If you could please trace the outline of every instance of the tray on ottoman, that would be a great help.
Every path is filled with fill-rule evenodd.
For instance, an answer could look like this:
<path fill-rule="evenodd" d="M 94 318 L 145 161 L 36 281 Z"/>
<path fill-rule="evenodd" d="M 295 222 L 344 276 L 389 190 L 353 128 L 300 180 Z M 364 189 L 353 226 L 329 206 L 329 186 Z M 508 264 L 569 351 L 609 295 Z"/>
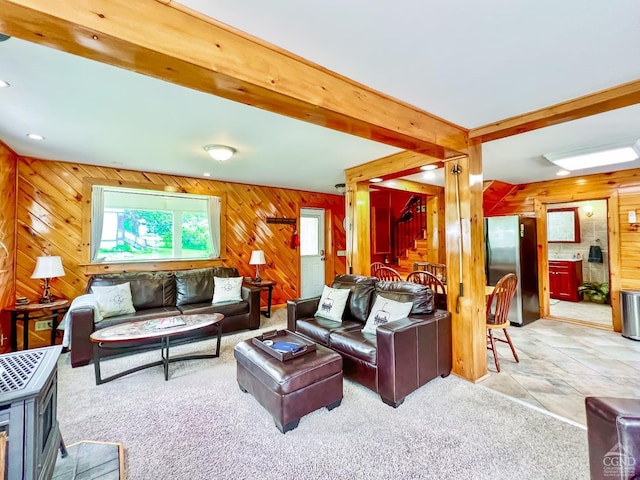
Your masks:
<path fill-rule="evenodd" d="M 252 339 L 253 344 L 262 350 L 281 361 L 287 361 L 316 350 L 316 345 L 315 343 L 287 330 L 274 330 L 266 332 Z M 292 349 L 288 351 L 284 351 L 276 349 L 279 342 L 286 342 Z M 299 345 L 299 348 L 295 348 L 295 345 Z"/>

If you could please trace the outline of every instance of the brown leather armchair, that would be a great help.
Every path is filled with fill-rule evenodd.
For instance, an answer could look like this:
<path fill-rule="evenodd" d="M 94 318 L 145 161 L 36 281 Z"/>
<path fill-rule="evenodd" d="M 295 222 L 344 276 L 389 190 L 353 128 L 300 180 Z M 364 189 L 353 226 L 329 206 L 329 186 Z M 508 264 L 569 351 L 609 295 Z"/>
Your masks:
<path fill-rule="evenodd" d="M 432 290 L 425 286 L 408 282 L 391 282 L 355 275 L 338 275 L 332 284 L 333 288 L 349 288 L 351 291 L 341 323 L 314 316 L 318 308 L 319 298 L 292 300 L 287 303 L 288 329 L 330 348 L 342 356 L 344 375 L 378 393 L 384 402 L 394 407 L 399 406 L 407 395 L 439 375 L 444 377 L 450 374 L 452 366 L 451 339 L 451 317 L 449 311 L 435 310 Z M 393 300 L 414 302 L 409 317 L 378 326 L 375 334 L 361 332 L 377 295 Z"/>

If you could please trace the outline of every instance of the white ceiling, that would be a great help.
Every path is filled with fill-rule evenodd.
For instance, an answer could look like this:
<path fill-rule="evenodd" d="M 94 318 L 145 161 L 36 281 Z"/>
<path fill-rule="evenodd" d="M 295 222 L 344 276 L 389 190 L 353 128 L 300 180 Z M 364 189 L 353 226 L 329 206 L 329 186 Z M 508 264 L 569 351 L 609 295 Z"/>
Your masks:
<path fill-rule="evenodd" d="M 183 4 L 362 83 L 469 129 L 640 78 L 640 3 L 636 0 L 599 1 L 565 0 L 457 2 L 401 0 L 385 2 L 330 0 L 302 3 L 297 0 L 181 0 Z M 0 138 L 20 155 L 199 177 L 208 171 L 214 179 L 335 193 L 334 184 L 344 181 L 343 169 L 397 152 L 395 148 L 333 131 L 12 38 L 0 44 L 0 77 L 12 86 L 0 90 Z M 635 106 L 488 143 L 483 146 L 484 178 L 516 183 L 553 179 L 557 170 L 540 155 L 603 144 L 629 138 L 640 138 L 640 106 Z M 227 163 L 214 162 L 201 147 L 212 142 L 236 147 L 239 153 Z M 47 138 L 39 143 L 28 139 L 26 133 L 40 133 Z M 640 162 L 632 162 L 624 168 L 640 168 Z"/>

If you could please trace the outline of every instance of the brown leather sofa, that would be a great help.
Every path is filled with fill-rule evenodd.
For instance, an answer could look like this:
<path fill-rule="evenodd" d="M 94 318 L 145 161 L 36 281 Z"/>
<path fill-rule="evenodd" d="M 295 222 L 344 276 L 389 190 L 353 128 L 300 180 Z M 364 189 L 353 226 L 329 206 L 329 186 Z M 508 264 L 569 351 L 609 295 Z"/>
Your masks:
<path fill-rule="evenodd" d="M 130 282 L 135 313 L 106 318 L 97 323 L 94 308 L 82 306 L 77 308 L 72 306 L 68 314 L 68 324 L 71 328 L 71 363 L 72 367 L 85 365 L 92 361 L 93 349 L 89 336 L 96 330 L 133 320 L 145 320 L 183 314 L 223 313 L 225 317 L 222 323 L 222 333 L 248 329 L 257 329 L 260 325 L 260 290 L 242 286 L 241 295 L 243 301 L 213 305 L 214 277 L 234 277 L 239 276 L 236 268 L 215 267 L 208 268 L 174 271 L 134 272 L 111 274 L 103 274 L 92 276 L 88 282 L 87 293 L 91 292 L 91 286 L 108 286 Z M 179 341 L 190 341 L 217 333 L 217 326 L 213 325 L 208 329 L 200 330 L 197 334 L 189 333 L 175 339 Z M 145 348 L 155 348 L 154 342 L 150 342 Z M 122 348 L 115 353 L 123 353 Z"/>
<path fill-rule="evenodd" d="M 627 398 L 585 397 L 590 469 L 590 477 L 595 480 L 611 480 L 636 479 L 640 478 L 640 399 Z"/>
<path fill-rule="evenodd" d="M 344 375 L 378 393 L 384 402 L 394 407 L 399 406 L 407 395 L 439 375 L 445 377 L 450 374 L 452 366 L 451 335 L 451 316 L 449 311 L 435 310 L 433 292 L 428 287 L 408 282 L 379 281 L 375 278 L 356 275 L 337 275 L 332 284 L 332 288 L 347 288 L 351 290 L 341 323 L 315 316 L 320 297 L 292 300 L 287 303 L 288 330 L 294 331 L 342 355 Z M 377 296 L 403 302 L 412 301 L 413 307 L 409 317 L 378 326 L 375 334 L 361 332 Z"/>

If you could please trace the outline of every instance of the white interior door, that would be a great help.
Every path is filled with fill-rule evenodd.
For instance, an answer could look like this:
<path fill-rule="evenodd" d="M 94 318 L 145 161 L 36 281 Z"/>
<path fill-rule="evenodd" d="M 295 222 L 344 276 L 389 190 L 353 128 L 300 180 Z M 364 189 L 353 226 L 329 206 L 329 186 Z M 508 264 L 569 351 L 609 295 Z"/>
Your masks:
<path fill-rule="evenodd" d="M 309 209 L 305 208 L 301 209 L 299 238 L 300 242 L 301 268 L 301 298 L 307 298 L 321 295 L 325 282 L 325 240 L 324 235 L 325 213 L 323 209 Z"/>

